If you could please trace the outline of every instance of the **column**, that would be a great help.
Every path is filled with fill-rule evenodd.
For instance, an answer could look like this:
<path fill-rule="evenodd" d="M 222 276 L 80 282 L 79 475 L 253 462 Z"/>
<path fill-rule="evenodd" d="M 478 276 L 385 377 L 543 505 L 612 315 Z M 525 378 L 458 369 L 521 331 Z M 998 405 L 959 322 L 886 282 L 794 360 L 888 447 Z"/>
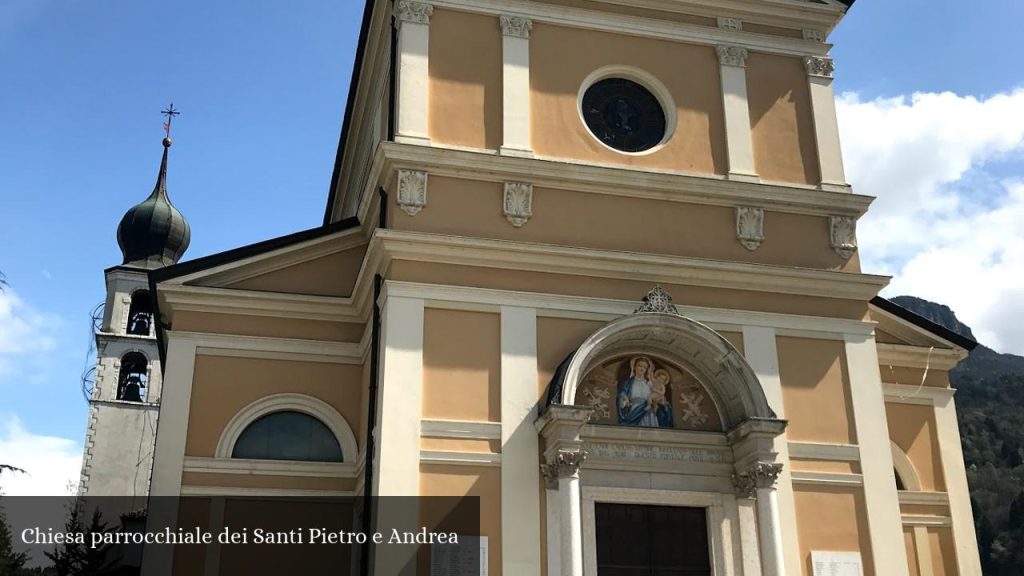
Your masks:
<path fill-rule="evenodd" d="M 521 17 L 501 15 L 500 21 L 503 37 L 502 49 L 503 91 L 502 99 L 503 109 L 503 143 L 499 153 L 506 155 L 532 157 L 530 100 L 529 43 L 529 37 L 533 21 Z"/>
<path fill-rule="evenodd" d="M 769 405 L 779 419 L 785 419 L 785 412 L 784 408 L 775 329 L 770 327 L 743 326 L 743 345 L 745 358 L 761 383 Z M 784 465 L 776 486 L 784 554 L 784 561 L 787 574 L 800 575 L 802 564 L 798 539 L 794 492 L 792 487 L 791 472 L 788 467 L 789 462 L 788 443 L 785 435 L 779 435 L 773 443 L 779 462 Z"/>
<path fill-rule="evenodd" d="M 502 572 L 508 574 L 537 575 L 541 572 L 540 543 L 537 531 L 540 524 L 540 484 L 536 467 L 539 457 L 538 433 L 532 424 L 536 418 L 537 386 L 536 311 L 532 308 L 502 306 L 500 330 L 501 346 L 501 484 Z"/>
<path fill-rule="evenodd" d="M 758 182 L 759 178 L 756 172 L 753 150 L 751 126 L 747 93 L 745 65 L 748 52 L 745 48 L 734 46 L 718 46 L 717 51 L 720 63 L 720 71 L 728 153 L 729 179 Z"/>
<path fill-rule="evenodd" d="M 787 574 L 784 559 L 778 501 L 775 484 L 784 467 L 780 464 L 759 462 L 751 466 L 743 472 L 734 475 L 733 479 L 737 489 L 737 495 L 741 498 L 756 498 L 757 526 L 761 557 L 761 573 L 765 576 L 782 576 Z"/>
<path fill-rule="evenodd" d="M 582 521 L 579 469 L 586 456 L 586 452 L 581 449 L 563 449 L 555 453 L 548 463 L 548 474 L 556 475 L 558 488 L 557 494 L 560 519 L 561 564 L 560 569 L 561 576 L 583 576 Z"/>
<path fill-rule="evenodd" d="M 154 462 L 151 478 L 151 496 L 166 497 L 150 499 L 147 521 L 147 531 L 155 532 L 167 527 L 176 529 L 178 512 L 177 499 L 181 491 L 181 482 L 197 345 L 194 339 L 182 337 L 169 330 L 166 334 L 167 349 L 160 417 L 154 452 Z M 148 576 L 170 575 L 172 571 L 174 546 L 146 546 L 143 553 L 142 573 Z"/>
<path fill-rule="evenodd" d="M 429 21 L 433 11 L 433 5 L 407 0 L 399 0 L 395 5 L 394 16 L 397 29 L 396 60 L 397 65 L 396 78 L 396 121 L 395 142 L 430 145 L 428 117 L 429 95 L 429 72 L 428 65 L 429 43 Z"/>
<path fill-rule="evenodd" d="M 833 84 L 834 64 L 832 58 L 820 57 L 806 57 L 805 62 L 808 75 L 812 110 L 819 162 L 822 189 L 838 191 L 848 191 L 841 150 Z"/>
<path fill-rule="evenodd" d="M 981 576 L 982 572 L 978 547 L 959 431 L 954 399 L 951 391 L 947 398 L 937 398 L 934 408 L 941 463 L 949 497 L 952 526 L 959 576 Z"/>
<path fill-rule="evenodd" d="M 868 528 L 872 544 L 872 554 L 876 574 L 903 576 L 908 575 L 908 561 L 905 547 L 894 543 L 903 541 L 902 521 L 893 471 L 894 470 L 875 340 L 873 336 L 846 334 L 845 339 L 845 353 L 856 434 L 860 450 Z"/>

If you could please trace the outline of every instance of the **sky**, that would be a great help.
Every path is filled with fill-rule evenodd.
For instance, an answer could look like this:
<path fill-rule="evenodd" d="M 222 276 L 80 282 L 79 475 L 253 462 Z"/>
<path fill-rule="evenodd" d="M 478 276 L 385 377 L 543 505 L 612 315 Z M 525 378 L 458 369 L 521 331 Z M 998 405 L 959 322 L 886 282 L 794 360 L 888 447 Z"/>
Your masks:
<path fill-rule="evenodd" d="M 89 313 L 104 297 L 103 269 L 121 262 L 115 234 L 122 213 L 151 192 L 159 164 L 162 117 L 158 114 L 172 101 L 182 113 L 175 119 L 168 180 L 169 195 L 193 227 L 187 260 L 321 224 L 351 72 L 362 7 L 360 0 L 265 1 L 0 0 L 0 268 L 10 285 L 0 297 L 0 460 L 28 469 L 31 476 L 5 476 L 0 484 L 7 494 L 62 493 L 78 476 L 87 407 L 79 388 L 81 372 L 91 365 Z M 987 346 L 1024 355 L 1024 72 L 1018 61 L 1024 46 L 1018 23 L 1024 19 L 1024 1 L 1004 0 L 965 3 L 961 0 L 860 0 L 832 35 L 840 126 L 848 177 L 857 193 L 878 197 L 858 228 L 864 271 L 894 276 L 884 295 L 912 294 L 949 305 Z"/>

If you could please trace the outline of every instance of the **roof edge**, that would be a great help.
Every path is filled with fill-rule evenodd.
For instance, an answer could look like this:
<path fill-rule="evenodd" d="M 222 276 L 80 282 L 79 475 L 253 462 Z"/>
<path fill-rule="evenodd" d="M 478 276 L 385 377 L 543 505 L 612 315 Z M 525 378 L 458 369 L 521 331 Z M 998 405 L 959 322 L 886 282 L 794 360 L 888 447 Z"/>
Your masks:
<path fill-rule="evenodd" d="M 974 350 L 980 343 L 953 331 L 897 304 L 880 296 L 876 296 L 870 300 L 871 304 L 908 322 L 932 334 L 948 341 L 969 351 Z"/>

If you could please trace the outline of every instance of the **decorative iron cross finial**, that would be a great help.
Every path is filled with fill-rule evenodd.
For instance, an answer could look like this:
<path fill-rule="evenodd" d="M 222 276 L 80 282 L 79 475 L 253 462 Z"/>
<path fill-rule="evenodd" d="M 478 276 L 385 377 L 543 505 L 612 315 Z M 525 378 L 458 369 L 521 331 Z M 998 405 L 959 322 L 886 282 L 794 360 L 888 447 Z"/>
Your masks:
<path fill-rule="evenodd" d="M 643 299 L 643 305 L 635 310 L 633 314 L 642 313 L 665 313 L 669 314 L 680 315 L 677 309 L 672 303 L 672 298 L 660 285 L 656 285 Z"/>
<path fill-rule="evenodd" d="M 173 117 L 180 114 L 173 106 L 173 101 L 167 109 L 161 112 L 161 114 L 166 116 L 167 120 L 163 125 L 165 132 L 165 136 L 169 138 L 170 130 Z"/>

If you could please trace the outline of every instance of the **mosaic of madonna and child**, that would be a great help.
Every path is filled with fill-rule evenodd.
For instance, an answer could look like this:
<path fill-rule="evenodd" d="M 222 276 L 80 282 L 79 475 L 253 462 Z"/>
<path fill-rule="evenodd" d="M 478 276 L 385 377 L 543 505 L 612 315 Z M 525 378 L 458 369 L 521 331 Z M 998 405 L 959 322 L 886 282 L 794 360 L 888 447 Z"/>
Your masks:
<path fill-rule="evenodd" d="M 695 430 L 721 431 L 721 421 L 712 400 L 702 385 L 688 372 L 668 362 L 649 355 L 639 354 L 615 358 L 600 365 L 589 371 L 577 393 L 576 403 L 594 407 L 594 423 L 660 428 L 677 428 Z"/>

